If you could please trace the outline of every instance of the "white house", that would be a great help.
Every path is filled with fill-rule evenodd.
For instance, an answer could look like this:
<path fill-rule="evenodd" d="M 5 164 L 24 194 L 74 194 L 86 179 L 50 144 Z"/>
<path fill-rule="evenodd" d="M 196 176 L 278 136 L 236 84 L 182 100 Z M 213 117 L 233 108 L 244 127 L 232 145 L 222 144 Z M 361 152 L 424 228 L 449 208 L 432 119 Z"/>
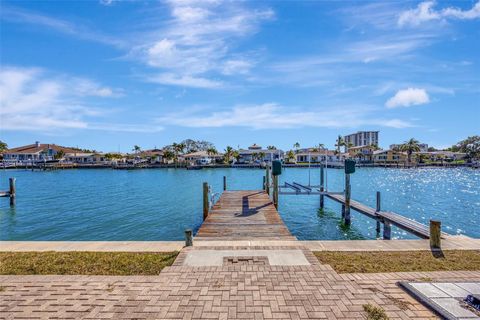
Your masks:
<path fill-rule="evenodd" d="M 284 151 L 277 149 L 264 149 L 260 146 L 256 144 L 252 144 L 248 149 L 242 149 L 238 150 L 239 156 L 239 163 L 250 163 L 271 162 L 275 160 L 283 160 L 284 156 Z"/>
<path fill-rule="evenodd" d="M 195 164 L 204 165 L 214 163 L 222 160 L 223 158 L 223 154 L 219 153 L 220 154 L 210 154 L 209 155 L 207 151 L 198 151 L 194 152 L 182 155 L 181 158 L 185 161 L 191 164 Z"/>
<path fill-rule="evenodd" d="M 337 163 L 343 162 L 348 156 L 348 154 L 342 153 L 336 153 L 335 151 L 324 149 L 318 150 L 315 148 L 307 148 L 303 149 L 299 149 L 295 155 L 297 163 L 309 163 L 307 162 L 316 163 L 323 163 L 327 162 L 332 164 Z"/>

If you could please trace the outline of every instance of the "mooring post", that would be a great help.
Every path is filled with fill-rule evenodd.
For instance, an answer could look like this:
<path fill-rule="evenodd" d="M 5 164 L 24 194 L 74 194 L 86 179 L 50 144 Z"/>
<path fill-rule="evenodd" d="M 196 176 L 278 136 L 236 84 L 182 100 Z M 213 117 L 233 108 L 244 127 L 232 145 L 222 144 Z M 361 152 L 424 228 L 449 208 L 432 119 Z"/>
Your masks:
<path fill-rule="evenodd" d="M 376 211 L 377 213 L 381 211 L 381 195 L 379 191 L 377 191 L 376 194 Z M 381 225 L 380 227 L 380 222 L 377 218 L 376 223 L 376 230 L 378 236 L 380 233 Z"/>
<path fill-rule="evenodd" d="M 16 183 L 16 178 L 9 178 L 9 189 L 10 205 L 13 206 L 15 205 L 16 192 L 16 188 L 15 181 Z"/>
<path fill-rule="evenodd" d="M 345 174 L 345 213 L 344 217 L 345 221 L 344 221 L 346 225 L 350 225 L 351 222 L 350 207 L 351 188 L 350 183 L 350 174 Z"/>
<path fill-rule="evenodd" d="M 267 177 L 263 176 L 263 183 L 262 187 L 263 185 L 263 190 L 266 190 L 266 178 Z"/>
<path fill-rule="evenodd" d="M 391 240 L 391 223 L 388 221 L 384 221 L 383 239 L 386 240 Z"/>
<path fill-rule="evenodd" d="M 321 164 L 320 173 L 320 193 L 321 191 L 320 198 L 320 208 L 323 209 L 324 209 L 324 193 L 323 195 L 324 189 L 324 166 L 325 165 Z"/>
<path fill-rule="evenodd" d="M 226 176 L 223 176 L 223 190 L 226 191 L 227 187 L 227 183 Z"/>
<path fill-rule="evenodd" d="M 209 183 L 205 182 L 203 184 L 203 220 L 205 221 L 208 215 L 209 209 L 209 189 L 208 184 Z"/>
<path fill-rule="evenodd" d="M 430 220 L 430 247 L 436 249 L 440 249 L 441 247 L 441 223 L 440 221 Z"/>
<path fill-rule="evenodd" d="M 185 245 L 186 247 L 193 246 L 193 242 L 192 231 L 191 229 L 186 229 L 185 232 Z"/>
<path fill-rule="evenodd" d="M 278 177 L 279 176 L 275 175 L 273 177 L 273 201 L 276 209 L 278 209 L 278 197 L 279 193 L 278 186 Z"/>
<path fill-rule="evenodd" d="M 269 196 L 270 194 L 270 169 L 268 163 L 266 166 L 266 175 L 265 173 L 266 181 L 266 191 Z"/>

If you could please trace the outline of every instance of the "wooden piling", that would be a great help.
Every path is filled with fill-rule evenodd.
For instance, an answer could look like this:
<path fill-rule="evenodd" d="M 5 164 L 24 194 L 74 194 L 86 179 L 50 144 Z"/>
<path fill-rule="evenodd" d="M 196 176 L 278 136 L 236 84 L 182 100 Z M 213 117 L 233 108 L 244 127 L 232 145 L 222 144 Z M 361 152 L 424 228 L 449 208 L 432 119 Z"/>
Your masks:
<path fill-rule="evenodd" d="M 226 191 L 227 187 L 227 183 L 226 176 L 223 176 L 223 190 Z"/>
<path fill-rule="evenodd" d="M 381 211 L 381 195 L 379 191 L 377 191 L 376 196 L 376 211 L 377 213 Z M 378 236 L 380 233 L 381 227 L 380 222 L 377 218 L 376 223 L 376 230 Z"/>
<path fill-rule="evenodd" d="M 267 194 L 270 195 L 270 169 L 268 163 L 266 166 L 266 174 L 265 172 L 266 183 L 265 185 L 266 189 L 265 189 Z"/>
<path fill-rule="evenodd" d="M 205 182 L 203 184 L 203 220 L 205 221 L 208 215 L 209 209 L 209 191 L 208 184 L 209 183 Z"/>
<path fill-rule="evenodd" d="M 350 225 L 351 224 L 350 205 L 351 192 L 350 179 L 350 174 L 345 174 L 345 205 L 344 222 L 346 225 Z"/>
<path fill-rule="evenodd" d="M 320 170 L 320 192 L 324 192 L 324 166 L 322 163 Z M 324 196 L 322 193 L 320 196 L 320 208 L 323 209 L 324 209 Z"/>
<path fill-rule="evenodd" d="M 266 176 L 263 176 L 263 182 L 262 187 L 263 185 L 263 190 L 266 190 Z"/>
<path fill-rule="evenodd" d="M 193 246 L 193 240 L 192 231 L 191 229 L 187 229 L 186 231 L 185 229 L 185 245 L 186 247 Z"/>
<path fill-rule="evenodd" d="M 274 176 L 273 177 L 273 202 L 275 206 L 276 209 L 278 209 L 278 197 L 279 193 L 278 184 L 278 176 L 276 175 Z"/>
<path fill-rule="evenodd" d="M 383 239 L 386 240 L 391 240 L 391 223 L 388 221 L 384 221 Z"/>
<path fill-rule="evenodd" d="M 430 247 L 436 249 L 440 249 L 441 247 L 441 223 L 440 221 L 430 220 Z"/>
<path fill-rule="evenodd" d="M 9 189 L 10 205 L 13 206 L 15 205 L 16 191 L 16 183 L 15 185 L 16 179 L 14 178 L 9 178 Z"/>

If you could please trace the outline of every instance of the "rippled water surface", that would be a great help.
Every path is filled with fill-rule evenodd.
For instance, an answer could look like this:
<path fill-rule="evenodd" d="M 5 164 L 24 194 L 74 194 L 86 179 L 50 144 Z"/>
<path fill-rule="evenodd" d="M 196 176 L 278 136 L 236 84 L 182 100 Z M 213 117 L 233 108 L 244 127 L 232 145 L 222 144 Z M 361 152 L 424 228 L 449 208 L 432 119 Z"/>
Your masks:
<path fill-rule="evenodd" d="M 199 229 L 202 218 L 202 182 L 206 181 L 213 185 L 214 190 L 219 191 L 222 186 L 222 176 L 227 176 L 229 189 L 260 189 L 264 171 L 257 169 L 208 169 L 193 171 L 182 169 L 153 169 L 128 171 L 104 169 L 92 170 L 69 170 L 50 172 L 0 171 L 0 190 L 8 189 L 8 177 L 15 176 L 17 180 L 17 206 L 10 209 L 7 198 L 0 198 L 0 240 L 181 240 L 185 228 Z M 480 171 L 468 169 L 402 169 L 360 168 L 351 176 L 352 198 L 375 206 L 375 191 L 382 191 L 382 209 L 394 211 L 424 223 L 433 218 L 441 220 L 444 231 L 480 238 Z M 327 199 L 324 212 L 319 211 L 319 196 L 301 196 L 281 195 L 279 210 L 290 231 L 300 239 L 364 239 L 375 238 L 375 222 L 352 210 L 352 226 L 347 228 L 342 225 L 340 219 L 340 205 Z M 308 183 L 309 169 L 287 168 L 280 177 L 280 181 Z M 342 191 L 344 183 L 343 170 L 329 169 L 327 174 L 329 191 Z M 319 169 L 311 169 L 310 182 L 318 185 Z M 399 238 L 414 238 L 400 230 L 393 228 L 393 236 Z"/>

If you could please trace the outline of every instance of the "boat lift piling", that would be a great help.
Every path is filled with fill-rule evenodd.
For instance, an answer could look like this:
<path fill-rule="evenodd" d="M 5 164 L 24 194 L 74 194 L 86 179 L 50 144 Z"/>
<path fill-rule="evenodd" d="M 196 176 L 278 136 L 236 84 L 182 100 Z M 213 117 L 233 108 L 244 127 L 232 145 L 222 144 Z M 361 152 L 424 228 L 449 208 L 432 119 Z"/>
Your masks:
<path fill-rule="evenodd" d="M 9 190 L 7 191 L 0 191 L 0 197 L 9 197 L 10 201 L 10 206 L 15 206 L 16 198 L 16 178 L 9 178 Z"/>

